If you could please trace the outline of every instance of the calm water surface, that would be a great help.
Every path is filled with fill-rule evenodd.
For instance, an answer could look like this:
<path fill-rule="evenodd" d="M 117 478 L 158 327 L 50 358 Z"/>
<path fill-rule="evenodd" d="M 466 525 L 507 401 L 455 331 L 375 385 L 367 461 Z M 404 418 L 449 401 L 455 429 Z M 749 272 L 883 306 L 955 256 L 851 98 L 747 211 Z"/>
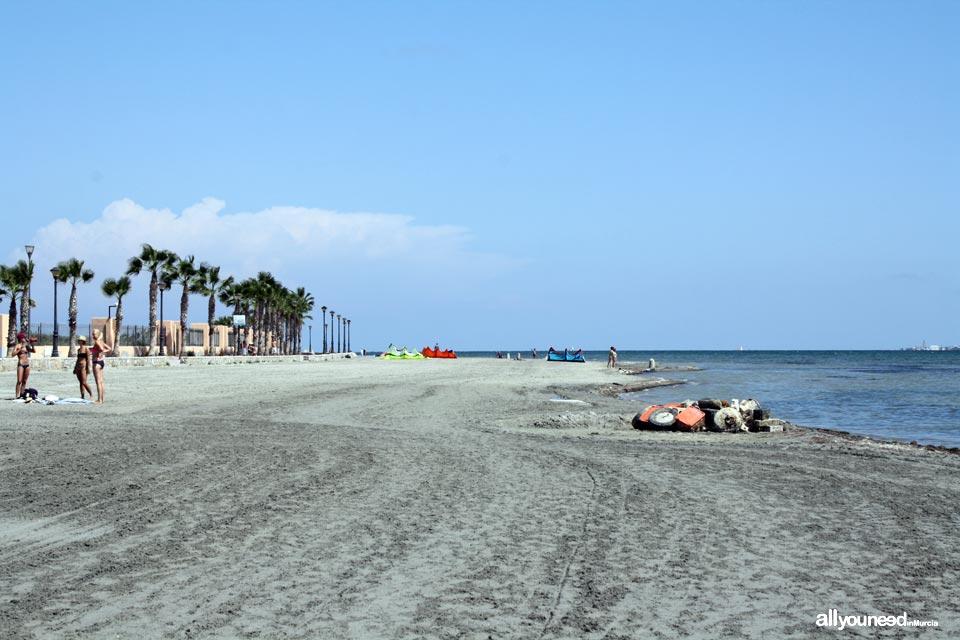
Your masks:
<path fill-rule="evenodd" d="M 661 365 L 689 365 L 703 367 L 704 371 L 664 373 L 664 377 L 688 381 L 684 386 L 654 389 L 622 396 L 640 407 L 649 404 L 703 398 L 754 398 L 771 411 L 771 415 L 800 425 L 836 429 L 882 438 L 958 447 L 960 443 L 960 351 L 926 352 L 898 351 L 620 351 L 620 362 L 646 363 L 652 357 Z M 584 352 L 590 362 L 606 362 L 605 352 Z M 491 357 L 489 353 L 475 353 L 470 355 Z M 558 362 L 556 366 L 578 366 Z"/>

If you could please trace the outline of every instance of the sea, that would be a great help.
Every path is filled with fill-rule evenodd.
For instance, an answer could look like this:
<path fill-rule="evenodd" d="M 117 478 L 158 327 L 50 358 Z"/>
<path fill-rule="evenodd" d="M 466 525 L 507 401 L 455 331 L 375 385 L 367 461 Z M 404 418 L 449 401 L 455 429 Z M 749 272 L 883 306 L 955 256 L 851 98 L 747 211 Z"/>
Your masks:
<path fill-rule="evenodd" d="M 666 378 L 684 381 L 685 385 L 659 388 L 621 395 L 623 399 L 636 404 L 638 411 L 648 405 L 706 398 L 735 399 L 755 399 L 775 417 L 798 425 L 840 430 L 881 439 L 960 448 L 960 351 L 640 351 L 620 350 L 619 365 L 634 364 L 645 367 L 652 358 L 660 366 L 699 366 L 702 371 L 673 371 L 656 374 Z M 607 351 L 584 351 L 585 358 L 591 362 L 607 363 Z M 496 357 L 492 352 L 460 353 L 466 357 Z M 557 366 L 579 366 L 574 363 L 557 363 Z M 520 352 L 525 359 L 532 354 L 527 350 Z"/>

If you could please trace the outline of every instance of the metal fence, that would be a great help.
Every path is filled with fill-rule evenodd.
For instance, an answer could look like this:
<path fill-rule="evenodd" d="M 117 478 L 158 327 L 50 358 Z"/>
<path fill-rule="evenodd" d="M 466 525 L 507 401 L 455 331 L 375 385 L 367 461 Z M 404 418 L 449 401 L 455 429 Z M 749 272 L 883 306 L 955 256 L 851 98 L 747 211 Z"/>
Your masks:
<path fill-rule="evenodd" d="M 150 342 L 150 331 L 149 326 L 125 325 L 121 327 L 119 344 L 127 346 L 148 346 Z M 53 344 L 53 334 L 54 328 L 53 323 L 32 323 L 30 335 L 36 338 L 38 346 L 49 346 Z M 57 323 L 58 345 L 65 345 L 69 344 L 70 329 L 68 324 Z M 92 324 L 77 324 L 77 334 L 88 336 L 88 341 L 92 332 Z"/>
<path fill-rule="evenodd" d="M 121 327 L 119 344 L 129 346 L 150 346 L 151 331 L 149 326 L 142 326 L 130 325 Z"/>
<path fill-rule="evenodd" d="M 29 332 L 30 336 L 37 339 L 37 345 L 42 346 L 48 346 L 53 344 L 53 337 L 54 327 L 53 323 L 32 323 Z M 69 324 L 65 324 L 57 323 L 57 330 L 60 344 L 66 344 L 69 339 Z M 83 328 L 79 324 L 77 329 L 78 333 L 83 333 Z"/>

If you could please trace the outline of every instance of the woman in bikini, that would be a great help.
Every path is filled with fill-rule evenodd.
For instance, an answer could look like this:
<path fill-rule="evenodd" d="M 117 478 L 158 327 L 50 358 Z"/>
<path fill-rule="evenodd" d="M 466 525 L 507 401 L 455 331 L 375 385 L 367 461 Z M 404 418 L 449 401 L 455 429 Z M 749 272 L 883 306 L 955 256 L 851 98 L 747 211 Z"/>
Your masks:
<path fill-rule="evenodd" d="M 101 404 L 104 402 L 103 370 L 105 366 L 104 355 L 111 351 L 111 347 L 103 341 L 99 330 L 92 330 L 93 345 L 90 348 L 93 372 L 97 389 L 97 398 L 96 403 Z"/>
<path fill-rule="evenodd" d="M 92 400 L 93 393 L 87 381 L 90 371 L 90 357 L 91 351 L 86 344 L 86 337 L 82 335 L 77 337 L 78 346 L 77 351 L 77 361 L 75 365 L 74 372 L 78 379 L 80 385 L 81 399 L 85 398 L 84 392 L 89 395 Z"/>
<path fill-rule="evenodd" d="M 17 333 L 17 342 L 14 349 L 14 353 L 18 359 L 17 376 L 16 393 L 15 397 L 18 398 L 24 393 L 30 370 L 30 353 L 36 352 L 33 344 L 24 333 Z"/>

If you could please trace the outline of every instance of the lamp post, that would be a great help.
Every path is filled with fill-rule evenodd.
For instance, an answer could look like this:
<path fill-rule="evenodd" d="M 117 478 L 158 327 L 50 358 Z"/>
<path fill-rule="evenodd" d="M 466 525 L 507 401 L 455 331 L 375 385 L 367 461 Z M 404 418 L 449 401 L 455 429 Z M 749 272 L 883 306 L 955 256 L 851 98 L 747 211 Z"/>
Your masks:
<path fill-rule="evenodd" d="M 327 353 L 327 330 L 326 315 L 327 307 L 322 305 L 321 310 L 322 312 L 321 317 L 323 324 L 323 336 L 322 353 Z"/>
<path fill-rule="evenodd" d="M 32 278 L 32 255 L 35 249 L 34 245 L 25 245 L 25 250 L 28 257 L 28 272 L 29 278 L 27 281 L 21 306 L 21 331 L 28 334 L 30 333 L 30 302 L 31 298 L 30 293 Z M 15 318 L 11 318 L 9 322 L 15 322 Z"/>
<path fill-rule="evenodd" d="M 341 353 L 341 314 L 337 314 L 337 353 Z"/>
<path fill-rule="evenodd" d="M 160 343 L 159 356 L 165 356 L 165 329 L 163 319 L 163 293 L 169 286 L 164 282 L 162 281 L 157 284 L 160 291 Z"/>
<path fill-rule="evenodd" d="M 313 350 L 312 349 L 312 325 L 308 325 L 309 329 L 309 350 L 312 355 Z"/>
<path fill-rule="evenodd" d="M 57 305 L 57 299 L 58 281 L 60 274 L 60 267 L 54 267 L 50 270 L 52 275 L 54 284 L 54 303 L 53 326 L 53 345 L 51 353 L 51 357 L 59 357 L 58 343 L 59 339 L 58 330 Z"/>
<path fill-rule="evenodd" d="M 352 320 L 347 320 L 347 340 L 346 338 L 347 346 L 347 351 L 349 352 L 351 351 L 350 342 L 350 327 Z"/>
<path fill-rule="evenodd" d="M 346 327 L 347 319 L 344 317 L 341 322 L 342 330 L 342 338 L 343 336 L 342 345 L 342 352 L 346 352 L 347 350 L 346 331 Z"/>
<path fill-rule="evenodd" d="M 329 313 L 330 315 L 330 353 L 333 353 L 334 349 L 333 329 L 334 325 L 334 318 L 335 312 L 331 309 Z"/>

